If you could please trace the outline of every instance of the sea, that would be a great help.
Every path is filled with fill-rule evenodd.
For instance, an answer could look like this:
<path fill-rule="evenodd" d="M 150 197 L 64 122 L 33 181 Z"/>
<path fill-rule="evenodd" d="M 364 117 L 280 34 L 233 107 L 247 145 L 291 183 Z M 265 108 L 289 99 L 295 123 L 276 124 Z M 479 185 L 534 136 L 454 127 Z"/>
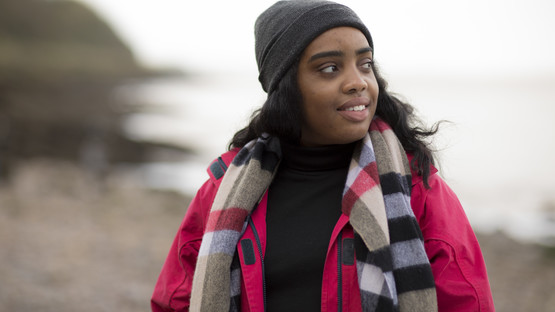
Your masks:
<path fill-rule="evenodd" d="M 442 121 L 439 132 L 430 143 L 436 151 L 439 172 L 459 198 L 474 229 L 481 232 L 490 233 L 500 231 L 518 240 L 555 246 L 555 186 L 552 179 L 555 175 L 555 75 L 526 74 L 518 75 L 436 75 L 422 76 L 414 74 L 385 77 L 389 82 L 389 90 L 413 105 L 426 126 Z M 135 106 L 134 113 L 129 115 L 123 125 L 126 135 L 137 140 L 166 143 L 191 149 L 196 152 L 182 161 L 147 163 L 139 169 L 148 187 L 175 190 L 192 196 L 207 178 L 206 168 L 212 160 L 225 151 L 233 134 L 247 124 L 251 114 L 264 103 L 265 95 L 254 75 L 245 73 L 207 74 L 192 75 L 131 82 L 118 88 L 115 94 L 126 99 L 126 105 Z"/>

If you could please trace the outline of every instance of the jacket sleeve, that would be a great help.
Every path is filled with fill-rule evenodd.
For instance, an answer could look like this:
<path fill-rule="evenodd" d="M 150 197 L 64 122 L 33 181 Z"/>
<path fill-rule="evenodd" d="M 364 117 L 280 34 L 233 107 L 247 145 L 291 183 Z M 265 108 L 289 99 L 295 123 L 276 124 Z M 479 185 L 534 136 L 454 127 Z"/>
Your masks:
<path fill-rule="evenodd" d="M 197 257 L 210 208 L 214 199 L 216 191 L 216 187 L 212 181 L 208 180 L 199 190 L 190 204 L 183 221 L 177 233 L 165 262 L 163 266 L 154 290 L 151 301 L 151 308 L 153 312 L 168 311 L 188 311 L 193 278 Z"/>
<path fill-rule="evenodd" d="M 430 261 L 436 284 L 439 311 L 495 311 L 485 265 L 480 247 L 460 202 L 454 193 L 444 181 L 436 174 L 432 174 L 429 179 L 430 189 L 425 189 L 421 181 L 413 185 L 413 194 L 410 200 L 423 233 L 426 251 Z"/>

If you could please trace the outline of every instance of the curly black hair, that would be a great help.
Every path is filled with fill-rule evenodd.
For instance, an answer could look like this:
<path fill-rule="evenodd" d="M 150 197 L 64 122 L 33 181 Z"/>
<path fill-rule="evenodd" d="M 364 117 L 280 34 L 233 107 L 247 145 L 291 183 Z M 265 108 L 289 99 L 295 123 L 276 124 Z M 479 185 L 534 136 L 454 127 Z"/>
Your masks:
<path fill-rule="evenodd" d="M 229 149 L 242 146 L 265 133 L 276 136 L 293 144 L 299 144 L 301 139 L 302 112 L 301 105 L 302 98 L 297 81 L 298 60 L 288 71 L 281 80 L 276 89 L 270 93 L 262 107 L 254 112 L 247 126 L 235 133 L 229 145 Z M 430 128 L 425 128 L 416 115 L 414 107 L 404 102 L 387 90 L 388 86 L 386 80 L 382 77 L 376 64 L 372 62 L 373 69 L 379 88 L 379 93 L 377 102 L 376 115 L 380 117 L 391 126 L 406 152 L 413 154 L 411 166 L 423 179 L 425 186 L 429 187 L 428 180 L 430 173 L 430 166 L 435 163 L 433 152 L 427 139 L 437 133 L 439 126 L 438 122 Z"/>

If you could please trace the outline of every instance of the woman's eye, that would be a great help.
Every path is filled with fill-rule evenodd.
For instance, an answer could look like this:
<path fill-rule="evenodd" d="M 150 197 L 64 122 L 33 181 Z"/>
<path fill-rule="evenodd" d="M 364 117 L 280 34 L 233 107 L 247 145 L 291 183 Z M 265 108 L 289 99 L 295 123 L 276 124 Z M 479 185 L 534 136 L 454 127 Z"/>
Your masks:
<path fill-rule="evenodd" d="M 365 69 L 372 69 L 372 61 L 368 61 L 364 63 L 363 62 L 362 67 Z"/>
<path fill-rule="evenodd" d="M 337 71 L 337 66 L 333 65 L 328 65 L 330 66 L 326 66 L 320 69 L 321 72 L 326 73 L 332 73 Z"/>

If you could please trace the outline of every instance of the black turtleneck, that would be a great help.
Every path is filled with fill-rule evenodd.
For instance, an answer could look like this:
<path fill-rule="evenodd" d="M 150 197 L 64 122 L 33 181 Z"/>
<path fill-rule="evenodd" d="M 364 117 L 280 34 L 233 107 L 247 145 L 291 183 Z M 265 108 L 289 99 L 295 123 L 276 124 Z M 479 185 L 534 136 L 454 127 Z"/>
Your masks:
<path fill-rule="evenodd" d="M 267 217 L 267 242 L 265 260 L 265 268 L 267 288 L 267 311 L 320 311 L 321 294 L 323 270 L 329 243 L 333 229 L 341 213 L 341 200 L 350 161 L 355 144 L 311 148 L 294 146 L 282 143 L 283 158 L 269 191 Z"/>

